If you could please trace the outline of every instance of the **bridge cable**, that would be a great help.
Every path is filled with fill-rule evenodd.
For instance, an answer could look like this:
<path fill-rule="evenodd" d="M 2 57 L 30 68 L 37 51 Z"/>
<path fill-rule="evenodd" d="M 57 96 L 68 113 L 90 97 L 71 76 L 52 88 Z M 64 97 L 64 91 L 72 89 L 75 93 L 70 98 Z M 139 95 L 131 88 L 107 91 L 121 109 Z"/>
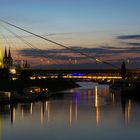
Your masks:
<path fill-rule="evenodd" d="M 91 58 L 95 60 L 97 60 L 97 58 L 84 53 L 76 50 L 68 47 L 64 45 L 61 44 L 49 39 L 42 36 L 34 33 L 30 31 L 24 29 L 20 27 L 10 23 L 2 19 L 0 19 L 0 21 L 8 25 L 16 28 L 25 32 L 33 35 L 37 37 L 52 43 L 62 47 L 73 52 L 78 53 L 89 58 Z M 115 68 L 120 69 L 120 68 L 108 62 L 104 61 L 98 59 L 99 61 L 107 65 L 111 65 L 110 66 Z"/>
<path fill-rule="evenodd" d="M 47 56 L 42 54 L 43 52 L 44 51 L 34 46 L 30 43 L 24 39 L 20 36 L 15 33 L 8 28 L 2 25 L 1 25 L 3 28 L 12 34 L 17 38 L 23 42 L 25 44 L 31 48 L 36 52 L 36 51 L 39 52 L 40 56 L 42 56 L 48 60 L 48 57 Z M 55 62 L 58 60 L 53 60 Z M 50 57 L 49 59 L 51 59 Z M 56 62 L 56 64 L 57 64 L 57 63 Z"/>

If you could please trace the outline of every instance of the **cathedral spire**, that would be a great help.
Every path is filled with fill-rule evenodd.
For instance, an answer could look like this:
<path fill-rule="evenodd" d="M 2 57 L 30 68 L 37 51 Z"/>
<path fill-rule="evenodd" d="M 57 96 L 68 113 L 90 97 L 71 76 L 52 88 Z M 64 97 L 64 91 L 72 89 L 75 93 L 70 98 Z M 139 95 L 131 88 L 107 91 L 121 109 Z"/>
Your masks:
<path fill-rule="evenodd" d="M 5 46 L 5 49 L 4 58 L 7 58 L 7 50 Z"/>
<path fill-rule="evenodd" d="M 5 51 L 3 59 L 3 63 L 5 68 L 8 68 L 12 66 L 13 64 L 13 60 L 11 54 L 10 47 L 8 53 L 6 48 L 5 47 Z"/>
<path fill-rule="evenodd" d="M 8 58 L 13 58 L 11 56 L 11 52 L 9 47 Z"/>

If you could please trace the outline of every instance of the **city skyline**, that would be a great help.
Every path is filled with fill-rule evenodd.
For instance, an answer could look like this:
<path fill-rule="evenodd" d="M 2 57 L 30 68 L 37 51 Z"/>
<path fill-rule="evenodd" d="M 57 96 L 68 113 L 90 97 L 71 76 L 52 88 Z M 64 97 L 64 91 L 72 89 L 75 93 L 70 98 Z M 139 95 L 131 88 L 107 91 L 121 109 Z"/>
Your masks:
<path fill-rule="evenodd" d="M 131 59 L 137 62 L 140 61 L 139 53 L 140 51 L 139 47 L 140 45 L 139 41 L 140 37 L 139 23 L 140 23 L 139 15 L 140 11 L 139 7 L 140 1 L 138 0 L 115 1 L 107 0 L 102 0 L 73 1 L 62 0 L 58 1 L 54 0 L 28 1 L 19 1 L 15 0 L 11 1 L 6 0 L 1 2 L 0 8 L 1 18 L 28 30 L 44 36 L 48 38 L 56 41 L 69 47 L 83 51 L 98 58 L 109 61 L 118 61 L 126 59 Z M 86 64 L 90 61 L 87 59 L 83 60 L 82 56 L 75 57 L 72 53 L 68 52 L 64 49 L 52 44 L 44 42 L 40 40 L 13 28 L 9 28 L 17 34 L 23 37 L 30 42 L 35 46 L 44 50 L 45 54 L 46 55 L 55 60 L 64 62 L 61 60 L 78 60 L 78 62 Z M 34 64 L 37 59 L 38 62 L 44 58 L 38 57 L 36 53 L 20 41 L 19 41 L 9 33 L 0 27 L 2 43 L 1 44 L 3 51 L 5 46 L 12 48 L 15 59 L 24 59 L 26 56 Z M 56 58 L 52 57 L 56 55 Z"/>

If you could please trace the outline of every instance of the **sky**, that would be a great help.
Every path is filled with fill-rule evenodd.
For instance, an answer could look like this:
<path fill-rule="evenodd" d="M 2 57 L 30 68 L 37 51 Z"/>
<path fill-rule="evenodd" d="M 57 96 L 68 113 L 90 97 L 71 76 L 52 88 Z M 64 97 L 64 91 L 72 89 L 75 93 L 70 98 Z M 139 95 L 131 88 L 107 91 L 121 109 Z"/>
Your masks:
<path fill-rule="evenodd" d="M 140 4 L 140 0 L 23 0 L 0 0 L 0 18 L 19 26 L 23 28 L 58 42 L 74 49 L 78 49 L 78 51 L 83 52 L 100 59 L 114 63 L 129 59 L 135 64 L 140 61 L 140 27 L 140 17 L 139 19 L 140 10 L 139 6 Z M 55 45 L 29 35 L 12 27 L 6 25 L 5 26 L 31 43 L 36 47 L 43 50 L 45 55 L 50 58 L 48 60 L 34 51 L 34 50 L 17 39 L 2 27 L 0 27 L 1 47 L 4 51 L 5 46 L 9 47 L 13 50 L 13 54 L 15 59 L 28 59 L 32 65 L 39 65 L 41 62 L 43 66 L 45 60 L 46 65 L 55 64 L 53 61 L 59 61 L 55 63 L 67 64 L 86 64 L 86 66 L 90 62 L 88 58 L 84 58 L 78 54 L 68 52 L 64 49 Z"/>

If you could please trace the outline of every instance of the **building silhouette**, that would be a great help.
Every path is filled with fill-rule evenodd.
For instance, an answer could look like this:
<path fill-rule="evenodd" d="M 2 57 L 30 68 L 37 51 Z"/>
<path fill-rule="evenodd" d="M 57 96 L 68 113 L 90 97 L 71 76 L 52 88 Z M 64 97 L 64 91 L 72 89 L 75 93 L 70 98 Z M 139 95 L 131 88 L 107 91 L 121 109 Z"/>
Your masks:
<path fill-rule="evenodd" d="M 13 66 L 13 59 L 11 55 L 11 51 L 9 47 L 8 53 L 6 47 L 5 50 L 3 60 L 3 64 L 4 68 L 11 68 L 9 67 Z"/>

